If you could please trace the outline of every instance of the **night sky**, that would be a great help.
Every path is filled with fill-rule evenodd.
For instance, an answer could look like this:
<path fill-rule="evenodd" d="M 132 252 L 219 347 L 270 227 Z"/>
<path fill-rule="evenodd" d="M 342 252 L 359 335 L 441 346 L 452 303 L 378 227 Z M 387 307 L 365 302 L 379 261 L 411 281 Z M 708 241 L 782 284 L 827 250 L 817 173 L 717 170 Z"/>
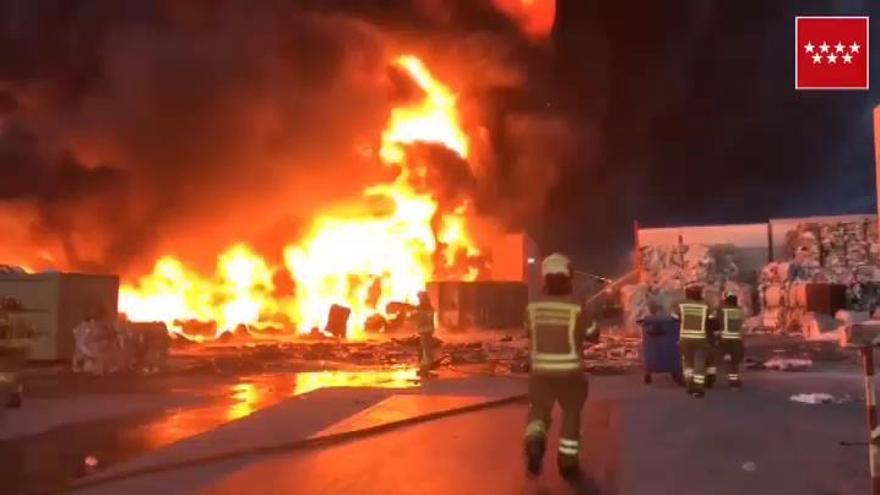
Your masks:
<path fill-rule="evenodd" d="M 549 205 L 547 221 L 536 222 L 532 230 L 546 248 L 569 249 L 582 261 L 600 271 L 610 257 L 622 264 L 632 241 L 632 220 L 637 219 L 645 226 L 663 226 L 759 222 L 775 217 L 875 212 L 872 107 L 880 103 L 879 90 L 833 92 L 799 92 L 794 90 L 794 16 L 799 15 L 868 15 L 880 20 L 880 3 L 865 1 L 694 1 L 591 2 L 561 1 L 556 33 L 558 87 L 567 107 L 585 121 L 601 123 L 603 154 L 598 166 L 574 166 L 556 189 L 556 199 Z M 876 42 L 872 42 L 872 81 L 880 81 Z M 871 24 L 871 39 L 880 39 L 877 20 Z"/>

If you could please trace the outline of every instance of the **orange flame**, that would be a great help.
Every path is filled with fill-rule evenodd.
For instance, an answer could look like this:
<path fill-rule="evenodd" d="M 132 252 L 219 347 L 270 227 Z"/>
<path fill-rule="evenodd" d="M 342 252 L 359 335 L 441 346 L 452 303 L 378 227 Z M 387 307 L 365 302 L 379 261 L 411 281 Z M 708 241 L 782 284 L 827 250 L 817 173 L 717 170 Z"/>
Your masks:
<path fill-rule="evenodd" d="M 442 211 L 431 191 L 411 179 L 425 174 L 412 169 L 407 159 L 407 146 L 416 143 L 440 144 L 464 159 L 468 158 L 469 140 L 461 125 L 455 93 L 435 78 L 420 59 L 410 54 L 395 59 L 395 65 L 402 69 L 423 92 L 423 98 L 414 104 L 391 109 L 386 129 L 382 132 L 379 156 L 385 164 L 400 166 L 401 172 L 392 182 L 373 185 L 364 191 L 364 204 L 344 215 L 326 214 L 315 218 L 306 237 L 284 249 L 284 264 L 295 280 L 295 294 L 286 300 L 273 297 L 273 267 L 245 245 L 235 245 L 219 256 L 214 277 L 206 278 L 190 270 L 174 257 L 163 257 L 156 264 L 153 272 L 132 285 L 124 285 L 120 292 L 120 310 L 133 320 L 161 320 L 173 328 L 178 320 L 216 321 L 219 332 L 240 324 L 258 326 L 281 314 L 293 321 L 299 332 L 308 332 L 312 327 L 323 328 L 330 305 L 339 304 L 351 309 L 347 338 L 362 338 L 364 321 L 373 314 L 383 314 L 385 306 L 392 301 L 413 302 L 435 273 L 435 254 L 439 253 L 447 266 L 453 266 L 459 256 L 473 257 L 480 253 L 467 228 L 465 204 L 455 205 L 452 211 Z M 474 279 L 477 272 L 471 268 L 463 278 Z M 376 212 L 375 203 L 388 206 Z"/>
<path fill-rule="evenodd" d="M 554 26 L 556 14 L 556 0 L 493 0 L 494 6 L 516 23 L 524 35 L 535 41 L 539 41 L 548 37 Z"/>

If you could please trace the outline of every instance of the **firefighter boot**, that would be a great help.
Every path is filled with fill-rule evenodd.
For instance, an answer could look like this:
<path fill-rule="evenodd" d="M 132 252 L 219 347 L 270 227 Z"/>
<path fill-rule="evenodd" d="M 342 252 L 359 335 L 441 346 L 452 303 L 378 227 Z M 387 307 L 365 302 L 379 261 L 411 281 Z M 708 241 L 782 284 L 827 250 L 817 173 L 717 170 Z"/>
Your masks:
<path fill-rule="evenodd" d="M 741 390 L 742 386 L 742 384 L 738 375 L 734 375 L 733 374 L 729 375 L 729 385 L 731 389 L 737 390 Z"/>
<path fill-rule="evenodd" d="M 565 455 L 561 454 L 558 457 L 558 468 L 560 476 L 568 483 L 576 483 L 580 481 L 581 477 L 581 471 L 578 456 Z"/>
<path fill-rule="evenodd" d="M 530 477 L 536 477 L 540 475 L 542 471 L 543 458 L 546 450 L 546 440 L 544 437 L 534 436 L 526 439 L 525 452 L 527 460 L 527 470 Z"/>
<path fill-rule="evenodd" d="M 705 389 L 712 389 L 716 381 L 717 369 L 714 365 L 710 365 L 706 367 L 705 384 Z"/>
<path fill-rule="evenodd" d="M 22 407 L 22 389 L 23 387 L 19 383 L 9 394 L 4 407 L 12 409 L 17 409 Z"/>

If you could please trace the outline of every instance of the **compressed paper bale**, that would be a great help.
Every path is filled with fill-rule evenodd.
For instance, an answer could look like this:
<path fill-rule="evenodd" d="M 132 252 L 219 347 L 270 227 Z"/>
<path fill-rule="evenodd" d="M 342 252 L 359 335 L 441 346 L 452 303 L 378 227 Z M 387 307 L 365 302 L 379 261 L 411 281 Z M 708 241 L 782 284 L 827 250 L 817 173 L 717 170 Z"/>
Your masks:
<path fill-rule="evenodd" d="M 868 311 L 837 310 L 833 318 L 843 325 L 850 325 L 864 322 L 870 319 L 870 315 Z"/>
<path fill-rule="evenodd" d="M 742 326 L 742 330 L 747 333 L 753 332 L 760 329 L 764 328 L 763 325 L 764 319 L 761 314 L 746 318 L 743 322 Z"/>
<path fill-rule="evenodd" d="M 778 308 L 766 309 L 761 313 L 761 326 L 765 328 L 777 330 L 782 328 L 786 321 L 786 309 L 781 307 Z"/>
<path fill-rule="evenodd" d="M 638 326 L 638 321 L 650 315 L 648 292 L 648 286 L 640 284 L 632 284 L 621 287 L 620 291 L 621 303 L 625 317 L 625 325 L 631 329 Z"/>
<path fill-rule="evenodd" d="M 762 292 L 762 304 L 763 308 L 776 308 L 785 305 L 787 300 L 786 293 L 786 288 L 780 284 L 776 284 L 765 287 Z"/>
<path fill-rule="evenodd" d="M 805 312 L 797 316 L 797 321 L 803 333 L 804 337 L 810 340 L 822 340 L 822 336 L 827 333 L 838 329 L 841 325 L 836 319 L 824 314 L 812 312 Z M 830 340 L 839 340 L 839 334 L 835 334 Z"/>

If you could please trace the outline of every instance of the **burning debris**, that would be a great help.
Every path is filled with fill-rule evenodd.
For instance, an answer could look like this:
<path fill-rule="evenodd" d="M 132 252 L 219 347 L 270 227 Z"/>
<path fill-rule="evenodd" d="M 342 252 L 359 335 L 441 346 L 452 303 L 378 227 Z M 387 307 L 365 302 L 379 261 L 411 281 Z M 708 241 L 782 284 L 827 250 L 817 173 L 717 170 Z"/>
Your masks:
<path fill-rule="evenodd" d="M 437 3 L 449 16 L 494 15 L 498 22 L 472 37 L 416 7 L 401 7 L 401 15 L 418 16 L 432 35 L 413 40 L 387 23 L 370 23 L 370 9 L 277 3 L 243 7 L 234 2 L 178 8 L 171 2 L 149 6 L 153 14 L 131 19 L 124 9 L 86 26 L 82 16 L 65 14 L 58 30 L 86 39 L 57 59 L 82 61 L 75 67 L 22 67 L 20 79 L 0 93 L 5 102 L 0 147 L 14 157 L 26 157 L 45 179 L 46 188 L 0 191 L 0 225 L 13 241 L 0 248 L 0 256 L 42 269 L 123 272 L 119 308 L 131 321 L 160 321 L 190 341 L 210 341 L 245 324 L 252 332 L 323 333 L 363 340 L 367 330 L 385 331 L 399 323 L 398 315 L 384 311 L 391 302 L 411 303 L 430 280 L 468 281 L 491 278 L 491 243 L 538 206 L 558 175 L 555 169 L 569 157 L 571 131 L 566 121 L 541 105 L 506 104 L 491 97 L 522 90 L 528 65 L 545 56 L 530 46 L 547 38 L 553 25 L 555 2 L 498 2 L 497 12 L 459 2 Z M 27 54 L 54 50 L 57 40 L 31 37 L 13 23 L 8 27 L 15 51 Z M 330 307 L 349 309 L 346 325 L 328 322 Z M 44 123 L 41 115 L 64 112 L 67 127 Z M 28 11 L 39 18 L 59 15 L 47 7 Z M 22 56 L 22 63 L 38 64 L 43 57 Z"/>

